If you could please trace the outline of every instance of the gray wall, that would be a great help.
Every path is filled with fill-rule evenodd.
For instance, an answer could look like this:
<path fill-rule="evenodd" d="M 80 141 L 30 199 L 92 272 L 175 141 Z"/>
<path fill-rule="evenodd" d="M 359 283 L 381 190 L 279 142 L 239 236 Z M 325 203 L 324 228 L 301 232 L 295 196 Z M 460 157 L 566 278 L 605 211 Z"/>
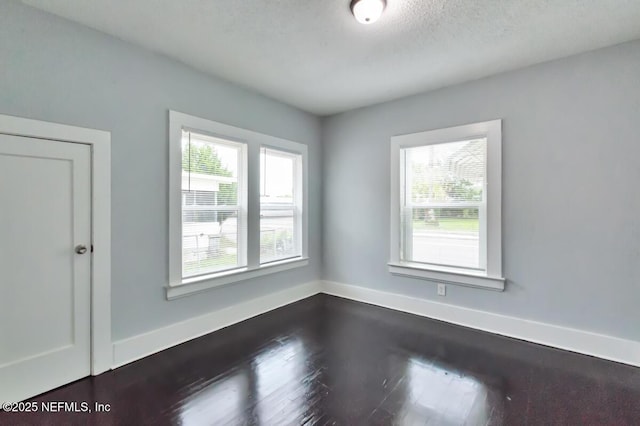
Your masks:
<path fill-rule="evenodd" d="M 113 331 L 114 339 L 121 339 L 300 283 L 318 279 L 320 275 L 320 172 L 320 122 L 316 117 L 222 81 L 208 77 L 181 64 L 111 37 L 11 1 L 1 0 L 0 5 L 0 113 L 106 130 L 112 133 L 112 253 Z M 224 287 L 170 302 L 164 299 L 163 287 L 168 281 L 168 135 L 168 108 L 307 144 L 309 148 L 310 212 L 310 266 Z"/>
<path fill-rule="evenodd" d="M 497 76 L 330 117 L 323 122 L 324 278 L 461 306 L 640 340 L 640 42 L 633 42 Z M 508 284 L 504 293 L 448 285 L 447 297 L 438 297 L 433 282 L 390 276 L 386 264 L 389 258 L 389 148 L 390 136 L 492 119 L 503 118 L 503 262 Z"/>

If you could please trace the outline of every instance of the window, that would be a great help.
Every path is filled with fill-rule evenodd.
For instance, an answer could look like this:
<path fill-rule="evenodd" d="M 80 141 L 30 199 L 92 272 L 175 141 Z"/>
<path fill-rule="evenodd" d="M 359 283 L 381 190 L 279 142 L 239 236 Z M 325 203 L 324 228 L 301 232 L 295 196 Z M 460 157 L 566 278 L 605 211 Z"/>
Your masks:
<path fill-rule="evenodd" d="M 182 207 L 182 277 L 186 278 L 199 276 L 246 266 L 246 237 L 247 225 L 246 204 L 247 186 L 243 164 L 246 156 L 246 144 L 233 142 L 183 129 L 181 139 L 182 170 L 181 175 Z"/>
<path fill-rule="evenodd" d="M 300 208 L 302 199 L 300 187 L 301 175 L 301 155 L 263 147 L 260 156 L 261 179 L 260 186 L 260 260 L 262 264 L 280 260 L 298 257 L 301 252 L 301 234 L 300 230 L 302 209 Z"/>
<path fill-rule="evenodd" d="M 504 290 L 501 266 L 501 120 L 392 137 L 392 161 L 391 252 L 390 271 L 394 274 L 497 290 Z"/>
<path fill-rule="evenodd" d="M 170 246 L 168 299 L 221 285 L 308 264 L 306 233 L 307 220 L 306 197 L 306 146 L 301 144 L 172 111 L 170 115 Z"/>

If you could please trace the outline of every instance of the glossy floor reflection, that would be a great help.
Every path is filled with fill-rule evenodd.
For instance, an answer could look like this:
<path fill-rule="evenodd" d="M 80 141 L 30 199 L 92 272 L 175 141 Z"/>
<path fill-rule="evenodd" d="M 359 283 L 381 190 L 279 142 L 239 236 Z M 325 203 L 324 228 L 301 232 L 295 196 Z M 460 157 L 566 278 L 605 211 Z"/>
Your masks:
<path fill-rule="evenodd" d="M 307 424 L 340 425 L 640 425 L 640 369 L 493 335 L 324 295 L 319 295 L 165 351 L 98 377 L 85 379 L 38 397 L 38 401 L 82 401 L 111 404 L 109 413 L 0 414 L 0 424 L 68 424 L 291 425 Z"/>

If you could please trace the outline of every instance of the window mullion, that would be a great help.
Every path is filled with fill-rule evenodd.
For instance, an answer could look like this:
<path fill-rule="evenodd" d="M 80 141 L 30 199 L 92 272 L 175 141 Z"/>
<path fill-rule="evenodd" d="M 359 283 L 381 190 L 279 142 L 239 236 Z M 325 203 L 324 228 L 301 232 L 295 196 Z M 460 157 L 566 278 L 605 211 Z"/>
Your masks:
<path fill-rule="evenodd" d="M 250 269 L 259 267 L 260 263 L 260 169 L 260 146 L 256 144 L 248 146 L 248 152 L 247 165 L 249 173 L 246 174 L 248 178 L 247 207 L 247 259 L 247 265 Z"/>

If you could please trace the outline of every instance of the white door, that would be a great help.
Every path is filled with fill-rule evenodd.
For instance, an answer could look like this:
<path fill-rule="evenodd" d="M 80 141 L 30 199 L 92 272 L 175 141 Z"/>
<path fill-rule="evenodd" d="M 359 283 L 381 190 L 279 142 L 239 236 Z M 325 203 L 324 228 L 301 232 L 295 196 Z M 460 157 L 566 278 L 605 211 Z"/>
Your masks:
<path fill-rule="evenodd" d="M 91 192 L 90 147 L 86 145 L 14 136 L 0 135 L 0 401 L 17 401 L 28 398 L 86 376 L 90 375 Z"/>

